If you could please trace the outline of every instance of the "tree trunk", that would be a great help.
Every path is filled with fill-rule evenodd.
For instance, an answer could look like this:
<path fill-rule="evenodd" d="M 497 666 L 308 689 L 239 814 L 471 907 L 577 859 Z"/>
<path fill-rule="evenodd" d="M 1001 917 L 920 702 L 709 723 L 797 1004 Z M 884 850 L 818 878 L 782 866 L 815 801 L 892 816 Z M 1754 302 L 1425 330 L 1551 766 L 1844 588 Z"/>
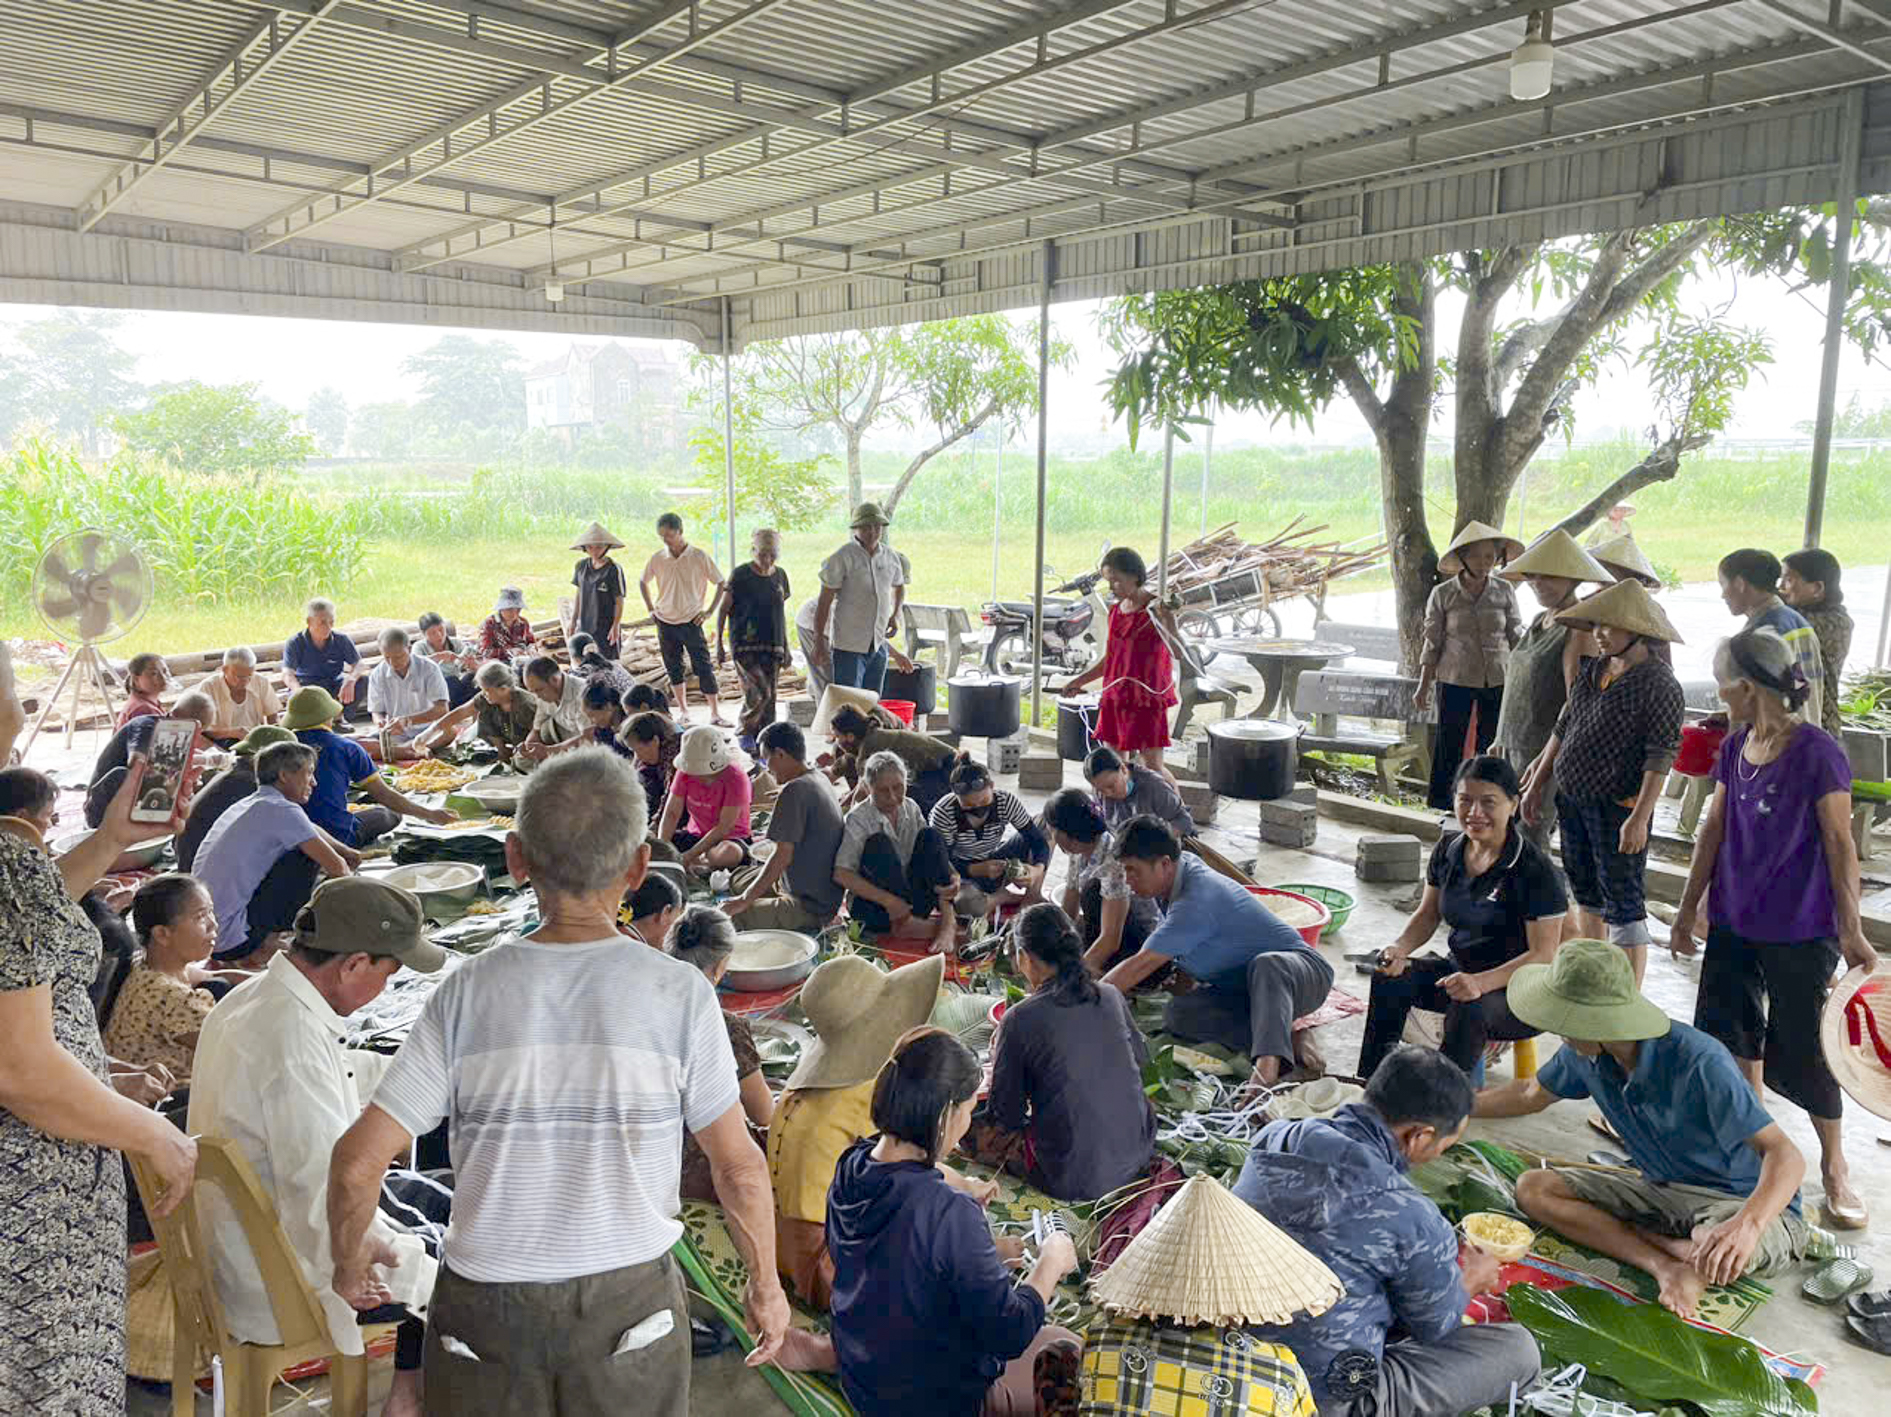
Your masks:
<path fill-rule="evenodd" d="M 861 431 L 849 427 L 846 431 L 846 446 L 848 507 L 849 513 L 864 500 L 861 460 Z"/>
<path fill-rule="evenodd" d="M 1425 607 L 1437 577 L 1437 554 L 1428 530 L 1424 495 L 1427 429 L 1424 422 L 1389 417 L 1378 432 L 1386 537 L 1391 559 L 1395 619 L 1400 637 L 1402 668 L 1415 675 Z"/>
<path fill-rule="evenodd" d="M 1706 445 L 1711 440 L 1706 434 L 1670 437 L 1650 451 L 1642 461 L 1622 474 L 1580 508 L 1556 525 L 1573 537 L 1578 536 L 1609 509 L 1643 487 L 1676 477 L 1682 454 Z"/>
<path fill-rule="evenodd" d="M 954 430 L 945 434 L 934 444 L 922 450 L 913 458 L 897 480 L 886 499 L 882 510 L 890 517 L 917 475 L 928 462 L 983 426 L 997 412 L 997 401 L 993 399 L 988 401 L 971 419 Z"/>

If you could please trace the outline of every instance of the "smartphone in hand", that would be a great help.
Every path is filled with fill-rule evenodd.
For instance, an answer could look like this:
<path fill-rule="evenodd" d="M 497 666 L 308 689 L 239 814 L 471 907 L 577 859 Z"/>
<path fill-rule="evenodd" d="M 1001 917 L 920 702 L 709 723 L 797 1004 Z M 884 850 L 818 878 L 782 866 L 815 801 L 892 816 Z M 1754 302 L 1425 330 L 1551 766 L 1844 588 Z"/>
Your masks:
<path fill-rule="evenodd" d="M 132 805 L 129 815 L 133 822 L 151 824 L 169 822 L 173 816 L 193 759 L 199 727 L 193 720 L 167 717 L 158 720 L 153 726 L 147 743 L 141 754 L 148 765 L 137 802 Z"/>

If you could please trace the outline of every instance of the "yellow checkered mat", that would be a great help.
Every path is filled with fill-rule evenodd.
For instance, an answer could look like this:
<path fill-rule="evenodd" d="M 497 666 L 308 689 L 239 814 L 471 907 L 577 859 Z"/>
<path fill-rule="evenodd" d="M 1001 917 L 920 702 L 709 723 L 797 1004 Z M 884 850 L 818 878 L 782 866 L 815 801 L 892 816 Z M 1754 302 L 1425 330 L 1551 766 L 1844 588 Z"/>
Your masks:
<path fill-rule="evenodd" d="M 1082 1361 L 1083 1391 L 1079 1417 L 1125 1417 L 1129 1414 L 1155 1414 L 1170 1417 L 1317 1417 L 1307 1380 L 1289 1349 L 1253 1338 L 1237 1329 L 1188 1329 L 1141 1320 L 1100 1319 L 1087 1331 Z"/>

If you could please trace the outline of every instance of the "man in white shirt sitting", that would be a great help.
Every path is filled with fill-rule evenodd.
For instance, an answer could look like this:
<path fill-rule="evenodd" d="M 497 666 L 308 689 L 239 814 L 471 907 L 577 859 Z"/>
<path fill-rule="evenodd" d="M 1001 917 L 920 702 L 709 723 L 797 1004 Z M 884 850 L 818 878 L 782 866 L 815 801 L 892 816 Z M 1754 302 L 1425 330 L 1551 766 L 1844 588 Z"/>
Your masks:
<path fill-rule="evenodd" d="M 387 627 L 380 632 L 378 642 L 383 658 L 369 674 L 368 705 L 378 729 L 388 737 L 388 756 L 394 760 L 413 760 L 425 756 L 411 745 L 430 725 L 448 713 L 449 690 L 443 671 L 431 657 L 414 656 L 408 634 L 399 627 Z"/>
<path fill-rule="evenodd" d="M 323 883 L 297 919 L 293 946 L 222 1000 L 206 1019 L 197 1045 L 187 1131 L 233 1140 L 254 1168 L 344 1354 L 364 1352 L 358 1324 L 403 1319 L 397 1341 L 395 1381 L 382 1417 L 419 1417 L 422 1328 L 408 1311 L 426 1307 L 437 1269 L 422 1240 L 376 1213 L 368 1237 L 387 1276 L 377 1291 L 345 1299 L 334 1289 L 327 1198 L 331 1152 L 378 1082 L 388 1059 L 339 1045 L 344 1019 L 376 998 L 403 963 L 426 973 L 441 968 L 446 952 L 425 940 L 420 902 L 411 894 L 370 878 L 346 877 Z M 234 1214 L 213 1188 L 200 1203 L 218 1291 L 233 1334 L 244 1341 L 267 1344 L 281 1341 L 264 1283 Z"/>

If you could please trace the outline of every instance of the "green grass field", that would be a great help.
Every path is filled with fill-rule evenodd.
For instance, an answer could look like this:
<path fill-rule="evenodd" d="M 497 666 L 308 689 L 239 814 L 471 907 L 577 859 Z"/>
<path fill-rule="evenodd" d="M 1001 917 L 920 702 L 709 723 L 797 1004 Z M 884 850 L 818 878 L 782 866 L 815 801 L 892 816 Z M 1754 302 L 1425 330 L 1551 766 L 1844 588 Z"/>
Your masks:
<path fill-rule="evenodd" d="M 633 577 L 657 544 L 650 524 L 691 474 L 673 469 L 612 475 L 545 469 L 482 470 L 456 482 L 389 469 L 305 475 L 282 489 L 305 547 L 324 508 L 356 549 L 353 581 L 219 591 L 210 578 L 194 592 L 161 579 L 155 604 L 132 635 L 110 647 L 116 659 L 146 648 L 170 653 L 281 639 L 299 627 L 301 599 L 318 590 L 337 599 L 344 617 L 411 618 L 432 608 L 469 627 L 485 616 L 499 585 L 521 585 L 536 618 L 552 615 L 577 555 L 566 547 L 575 528 L 595 513 L 633 544 L 617 556 Z M 1800 544 L 1805 476 L 1803 457 L 1779 455 L 1758 459 L 1695 457 L 1676 480 L 1638 493 L 1637 534 L 1653 560 L 1687 580 L 1711 579 L 1716 560 L 1732 547 L 1757 544 L 1781 550 Z M 88 521 L 168 544 L 208 535 L 194 528 L 236 497 L 228 486 L 169 474 L 175 502 L 137 528 L 118 523 L 144 510 L 104 496 L 124 474 L 43 460 L 0 492 L 0 509 L 26 534 L 1 551 L 0 637 L 46 638 L 24 592 L 36 545 Z M 1317 539 L 1350 542 L 1377 537 L 1377 460 L 1368 449 L 1306 454 L 1292 449 L 1243 449 L 1217 455 L 1206 516 L 1211 527 L 1233 520 L 1254 540 L 1272 534 L 1301 514 L 1328 527 Z M 977 607 L 993 589 L 993 514 L 989 462 L 944 458 L 921 477 L 900 509 L 893 541 L 915 564 L 914 600 Z M 1051 465 L 1046 561 L 1066 578 L 1093 565 L 1105 541 L 1135 546 L 1154 560 L 1160 511 L 1158 458 L 1121 452 L 1091 461 L 1056 459 Z M 1852 456 L 1834 463 L 1825 543 L 1845 564 L 1873 564 L 1891 549 L 1891 455 Z M 1580 449 L 1538 464 L 1524 493 L 1525 537 L 1541 529 L 1638 456 L 1638 448 Z M 1006 598 L 1029 595 L 1034 544 L 1030 464 L 1015 455 L 1006 461 L 998 539 L 998 590 Z M 813 591 L 818 562 L 848 534 L 838 509 L 810 529 L 784 535 L 784 563 L 799 598 Z M 214 547 L 197 546 L 195 565 L 240 561 L 251 543 L 277 536 L 264 488 L 261 504 L 235 526 L 218 520 Z M 1180 546 L 1202 526 L 1198 454 L 1178 461 L 1173 540 Z M 1449 460 L 1434 459 L 1432 532 L 1441 545 L 1451 532 Z M 869 460 L 868 484 L 890 482 L 899 460 L 883 455 Z M 1382 571 L 1344 581 L 1345 591 L 1382 589 L 1390 580 Z M 716 538 L 713 523 L 696 517 L 691 535 L 706 546 Z"/>

